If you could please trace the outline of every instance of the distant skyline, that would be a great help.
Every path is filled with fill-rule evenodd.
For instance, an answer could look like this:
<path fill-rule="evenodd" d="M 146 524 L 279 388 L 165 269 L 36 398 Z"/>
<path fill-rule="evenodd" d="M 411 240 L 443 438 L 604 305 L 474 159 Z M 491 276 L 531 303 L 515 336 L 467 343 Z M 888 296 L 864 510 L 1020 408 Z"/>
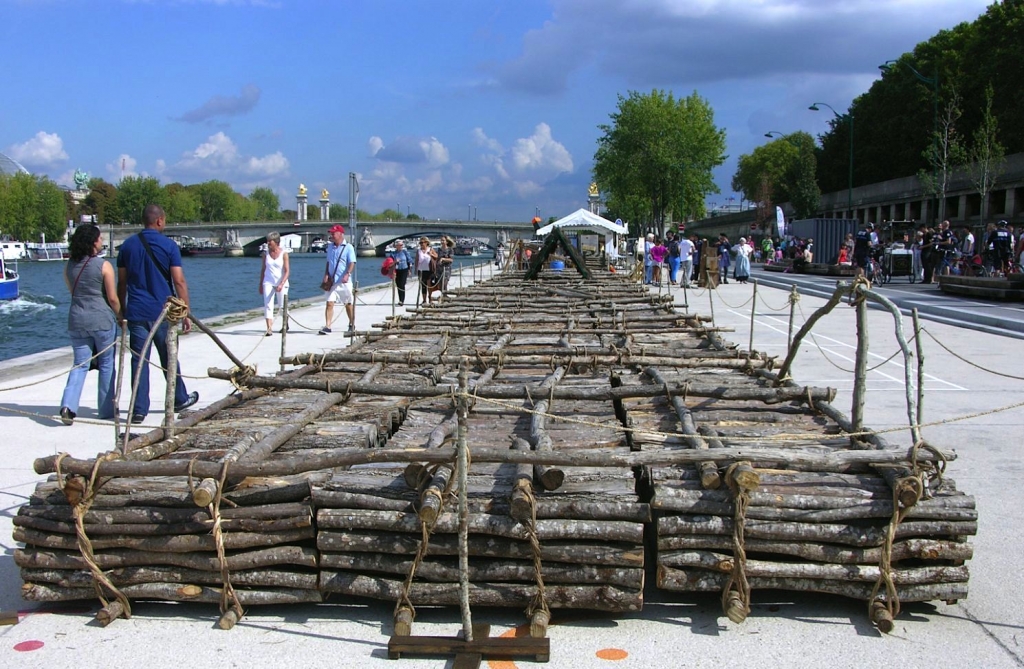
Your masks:
<path fill-rule="evenodd" d="M 585 205 L 600 124 L 609 123 L 620 95 L 659 88 L 683 98 L 695 91 L 711 103 L 717 125 L 727 130 L 727 161 L 713 174 L 722 193 L 707 199 L 720 205 L 740 200 L 730 187 L 737 159 L 767 141 L 766 131 L 824 133 L 832 114 L 808 111 L 811 102 L 826 102 L 842 112 L 879 77 L 878 64 L 897 58 L 937 32 L 977 18 L 990 3 L 980 0 L 461 0 L 352 0 L 345 2 L 302 0 L 0 0 L 0 35 L 6 55 L 0 73 L 0 150 L 33 171 L 70 186 L 76 168 L 115 183 L 124 175 L 158 177 L 162 183 L 222 180 L 246 194 L 259 185 L 275 190 L 284 208 L 293 208 L 299 182 L 315 194 L 327 187 L 334 203 L 347 204 L 348 172 L 360 176 L 359 208 L 372 212 L 395 207 L 427 218 L 462 219 L 472 210 L 480 220 L 529 220 L 538 208 L 543 217 L 565 215 Z"/>

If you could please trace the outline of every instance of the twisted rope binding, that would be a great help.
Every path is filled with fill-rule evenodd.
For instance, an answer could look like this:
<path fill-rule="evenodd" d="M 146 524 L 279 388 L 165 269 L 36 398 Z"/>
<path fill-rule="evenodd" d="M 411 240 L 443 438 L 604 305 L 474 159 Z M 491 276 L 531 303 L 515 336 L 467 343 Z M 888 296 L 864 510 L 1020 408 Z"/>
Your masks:
<path fill-rule="evenodd" d="M 885 534 L 879 562 L 879 576 L 874 585 L 868 600 L 869 615 L 873 621 L 879 621 L 876 610 L 885 610 L 890 620 L 899 614 L 901 606 L 892 571 L 892 550 L 897 528 L 909 511 L 923 495 L 924 489 L 921 479 L 916 476 L 910 476 L 900 480 L 893 490 L 893 513 Z M 914 502 L 904 505 L 901 500 L 908 491 Z M 885 628 L 881 622 L 875 622 L 881 630 L 887 632 L 891 630 L 891 623 Z M 884 585 L 885 591 L 884 601 L 877 596 Z"/>
<path fill-rule="evenodd" d="M 229 465 L 229 461 L 225 461 L 222 466 L 218 482 L 216 494 L 210 506 L 210 511 L 213 521 L 213 535 L 220 567 L 221 580 L 223 584 L 220 601 L 220 611 L 222 615 L 230 610 L 234 611 L 238 620 L 245 614 L 237 594 L 231 583 L 223 536 L 220 508 Z"/>
<path fill-rule="evenodd" d="M 521 488 L 529 503 L 531 512 L 530 522 L 526 529 L 531 547 L 533 565 L 537 584 L 537 591 L 524 611 L 531 620 L 536 613 L 541 612 L 550 617 L 550 611 L 547 601 L 546 591 L 543 576 L 540 545 L 536 530 L 536 510 L 537 502 L 531 486 Z"/>
<path fill-rule="evenodd" d="M 742 463 L 734 463 L 726 470 L 725 477 L 728 486 L 734 497 L 733 542 L 733 567 L 722 592 L 722 609 L 733 623 L 742 623 L 750 612 L 750 586 L 746 575 L 745 530 L 746 511 L 750 500 L 749 491 L 738 485 L 734 479 L 735 470 Z"/>

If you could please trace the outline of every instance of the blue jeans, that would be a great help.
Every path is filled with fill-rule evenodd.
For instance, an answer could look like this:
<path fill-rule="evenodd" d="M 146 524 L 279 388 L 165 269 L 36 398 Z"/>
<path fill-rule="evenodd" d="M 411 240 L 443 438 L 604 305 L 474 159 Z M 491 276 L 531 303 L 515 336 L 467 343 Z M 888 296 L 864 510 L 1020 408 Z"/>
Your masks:
<path fill-rule="evenodd" d="M 669 260 L 670 280 L 674 285 L 677 281 L 677 277 L 681 262 L 681 257 L 677 256 L 675 257 L 670 257 Z"/>
<path fill-rule="evenodd" d="M 77 415 L 81 396 L 90 365 L 89 361 L 93 354 L 93 347 L 98 351 L 104 351 L 98 356 L 97 416 L 101 419 L 112 419 L 114 414 L 115 376 L 115 349 L 112 345 L 116 338 L 117 329 L 116 324 L 112 329 L 104 331 L 69 330 L 68 333 L 72 343 L 75 367 L 70 371 L 62 397 L 61 406 L 66 407 Z"/>
<path fill-rule="evenodd" d="M 135 404 L 131 411 L 131 415 L 147 416 L 150 408 L 150 401 L 148 351 L 143 355 L 142 348 L 155 322 L 149 321 L 128 321 L 130 347 L 132 352 L 131 367 L 131 373 L 133 388 L 138 374 L 139 381 Z M 161 366 L 166 370 L 167 364 L 167 347 L 168 323 L 164 321 L 157 330 L 153 342 L 157 350 Z M 188 393 L 180 373 L 180 364 L 177 372 L 175 394 L 175 405 L 183 404 L 188 398 Z M 139 361 L 144 359 L 146 363 L 140 366 Z"/>
<path fill-rule="evenodd" d="M 644 280 L 645 284 L 651 284 L 653 280 L 653 264 L 649 261 L 645 263 L 645 278 Z"/>

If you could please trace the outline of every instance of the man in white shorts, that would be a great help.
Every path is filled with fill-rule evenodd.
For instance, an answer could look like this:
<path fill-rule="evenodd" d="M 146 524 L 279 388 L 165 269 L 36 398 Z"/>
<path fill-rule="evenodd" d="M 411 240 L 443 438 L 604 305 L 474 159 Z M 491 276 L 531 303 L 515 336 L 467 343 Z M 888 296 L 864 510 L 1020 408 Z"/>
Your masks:
<path fill-rule="evenodd" d="M 330 334 L 335 302 L 344 303 L 349 322 L 348 332 L 355 332 L 354 317 L 353 286 L 356 263 L 356 254 L 354 246 L 344 241 L 344 228 L 340 225 L 335 225 L 328 230 L 331 242 L 327 248 L 327 261 L 323 283 L 331 282 L 331 288 L 327 290 L 325 316 L 325 325 L 317 334 L 324 335 Z"/>

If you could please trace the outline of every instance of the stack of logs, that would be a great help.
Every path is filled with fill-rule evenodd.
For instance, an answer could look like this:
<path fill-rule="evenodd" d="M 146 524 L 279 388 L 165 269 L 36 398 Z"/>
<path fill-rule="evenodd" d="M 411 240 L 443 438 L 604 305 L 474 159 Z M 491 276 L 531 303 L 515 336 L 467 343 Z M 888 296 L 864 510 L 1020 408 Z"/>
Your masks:
<path fill-rule="evenodd" d="M 381 325 L 383 332 L 365 332 L 345 351 L 281 359 L 299 368 L 281 376 L 234 379 L 247 388 L 178 423 L 176 436 L 159 431 L 134 439 L 117 461 L 120 477 L 89 479 L 92 461 L 77 461 L 73 478 L 43 482 L 15 519 L 25 598 L 38 601 L 92 599 L 100 572 L 128 598 L 224 602 L 232 587 L 241 605 L 317 601 L 331 594 L 395 601 L 397 633 L 409 634 L 415 606 L 458 605 L 460 576 L 455 464 L 451 456 L 425 457 L 462 441 L 469 445 L 467 540 L 469 603 L 529 608 L 534 633 L 543 634 L 549 607 L 634 611 L 643 605 L 645 558 L 657 563 L 657 587 L 674 591 L 723 591 L 726 613 L 739 622 L 750 608 L 750 589 L 775 588 L 833 593 L 876 602 L 964 598 L 976 516 L 973 498 L 956 492 L 952 481 L 911 469 L 905 457 L 896 465 L 865 464 L 864 449 L 888 447 L 877 435 L 853 441 L 849 422 L 830 403 L 835 391 L 782 384 L 770 374 L 773 360 L 726 345 L 705 316 L 676 311 L 667 295 L 655 295 L 597 268 L 586 283 L 566 271 L 527 282 L 508 273 Z M 910 480 L 925 494 L 908 500 L 893 494 Z M 530 454 L 531 463 L 495 462 L 512 450 Z M 37 463 L 39 473 L 61 472 L 53 458 Z M 203 476 L 189 476 L 196 461 L 205 465 Z M 234 378 L 235 372 L 209 371 L 216 378 Z M 248 478 L 231 473 L 248 466 Z"/>

